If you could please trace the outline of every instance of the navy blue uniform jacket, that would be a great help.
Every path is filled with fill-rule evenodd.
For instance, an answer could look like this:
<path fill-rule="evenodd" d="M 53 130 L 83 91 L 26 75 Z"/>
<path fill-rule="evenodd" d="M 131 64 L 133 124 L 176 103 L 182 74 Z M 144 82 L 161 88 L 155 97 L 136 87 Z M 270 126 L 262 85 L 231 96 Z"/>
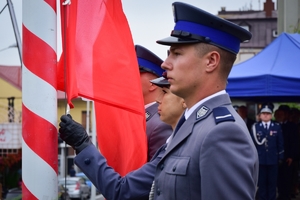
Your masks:
<path fill-rule="evenodd" d="M 252 130 L 252 136 L 258 152 L 259 160 L 259 164 L 262 165 L 277 165 L 279 160 L 283 160 L 284 156 L 284 144 L 281 127 L 280 124 L 272 120 L 268 130 L 265 129 L 262 122 L 259 122 L 253 125 L 254 127 Z M 262 142 L 264 143 L 262 144 L 258 144 Z M 265 140 L 265 142 L 262 141 Z"/>
<path fill-rule="evenodd" d="M 106 199 L 111 200 L 132 200 L 136 199 L 140 200 L 144 200 L 148 199 L 151 188 L 154 178 L 155 171 L 157 164 L 164 154 L 166 145 L 163 145 L 156 153 L 151 161 L 145 164 L 140 168 L 127 174 L 126 176 L 122 177 L 117 173 L 114 169 L 107 165 L 107 161 L 101 154 L 97 148 L 93 145 L 89 145 L 76 156 L 74 160 L 76 165 L 82 170 L 95 186 L 102 194 Z"/>

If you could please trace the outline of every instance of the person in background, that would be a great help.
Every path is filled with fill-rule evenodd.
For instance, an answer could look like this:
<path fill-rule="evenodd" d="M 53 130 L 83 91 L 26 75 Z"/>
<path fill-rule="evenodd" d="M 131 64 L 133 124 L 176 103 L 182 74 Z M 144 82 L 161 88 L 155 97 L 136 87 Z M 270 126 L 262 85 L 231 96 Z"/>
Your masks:
<path fill-rule="evenodd" d="M 109 166 L 107 164 L 106 160 L 95 146 L 91 142 L 89 137 L 82 125 L 72 120 L 71 116 L 63 115 L 61 118 L 60 126 L 59 130 L 60 136 L 66 143 L 73 147 L 77 154 L 74 160 L 76 164 L 86 175 L 106 199 L 115 200 L 137 199 L 141 200 L 148 199 L 152 183 L 153 183 L 155 171 L 157 164 L 164 154 L 167 147 L 167 143 L 161 146 L 151 160 L 138 169 L 133 171 L 122 177 Z M 158 90 L 160 91 L 156 99 L 159 105 L 158 108 L 161 120 L 173 127 L 175 127 L 186 106 L 183 99 L 171 93 L 169 89 L 169 84 L 167 80 L 163 78 L 159 78 L 150 81 L 154 84 L 162 88 Z"/>
<path fill-rule="evenodd" d="M 250 134 L 252 126 L 255 122 L 254 120 L 248 117 L 248 110 L 246 106 L 242 105 L 243 106 L 239 106 L 238 111 L 238 113 L 245 122 L 249 131 Z"/>
<path fill-rule="evenodd" d="M 71 177 L 75 177 L 76 172 L 74 168 L 74 165 L 72 165 L 69 171 L 70 178 Z"/>
<path fill-rule="evenodd" d="M 278 175 L 278 200 L 288 200 L 292 197 L 296 197 L 292 194 L 294 182 L 293 184 L 293 175 L 297 177 L 299 150 L 299 139 L 297 126 L 293 122 L 289 121 L 290 111 L 290 107 L 287 105 L 280 105 L 276 112 L 275 119 L 279 122 L 281 126 L 284 143 L 284 159 L 282 165 L 279 166 Z"/>
<path fill-rule="evenodd" d="M 150 51 L 142 46 L 138 45 L 135 45 L 135 48 L 139 66 L 140 76 L 145 107 L 146 121 L 146 130 L 148 146 L 148 152 L 147 159 L 149 162 L 159 147 L 160 147 L 165 143 L 167 138 L 171 135 L 172 131 L 171 126 L 167 124 L 160 120 L 158 113 L 158 103 L 155 102 L 156 98 L 159 94 L 161 92 L 160 88 L 156 85 L 150 82 L 150 80 L 157 78 L 162 76 L 163 72 L 160 66 L 163 61 L 160 58 Z"/>
<path fill-rule="evenodd" d="M 271 120 L 273 111 L 273 104 L 263 104 L 259 112 L 261 121 L 256 123 L 253 125 L 251 133 L 258 152 L 259 158 L 259 173 L 258 190 L 258 194 L 259 200 L 276 200 L 276 191 L 278 172 L 278 164 L 281 164 L 284 158 L 284 143 L 280 124 L 276 122 Z"/>
<path fill-rule="evenodd" d="M 226 199 L 243 200 L 253 200 L 255 195 L 258 172 L 258 155 L 245 123 L 234 109 L 228 95 L 225 91 L 228 77 L 239 50 L 240 43 L 251 38 L 251 33 L 239 26 L 191 5 L 180 2 L 174 2 L 172 8 L 175 26 L 168 38 L 156 41 L 160 44 L 170 46 L 168 56 L 161 66 L 167 73 L 167 79 L 170 84 L 170 91 L 176 95 L 184 99 L 187 109 L 180 119 L 177 125 L 164 155 L 157 165 L 153 190 L 154 199 L 159 200 L 167 199 L 172 200 L 192 199 L 211 200 L 222 200 Z"/>
<path fill-rule="evenodd" d="M 297 140 L 298 144 L 297 148 L 298 154 L 298 155 L 296 159 L 293 163 L 294 164 L 296 169 L 294 170 L 292 180 L 293 178 L 292 185 L 292 191 L 291 193 L 292 197 L 297 196 L 299 193 L 299 188 L 298 173 L 300 174 L 300 137 L 300 111 L 298 108 L 293 107 L 291 110 L 290 121 L 296 124 L 298 132 L 297 131 L 298 141 Z"/>
<path fill-rule="evenodd" d="M 233 105 L 233 109 L 234 108 L 237 113 L 238 111 L 239 106 L 237 105 Z"/>

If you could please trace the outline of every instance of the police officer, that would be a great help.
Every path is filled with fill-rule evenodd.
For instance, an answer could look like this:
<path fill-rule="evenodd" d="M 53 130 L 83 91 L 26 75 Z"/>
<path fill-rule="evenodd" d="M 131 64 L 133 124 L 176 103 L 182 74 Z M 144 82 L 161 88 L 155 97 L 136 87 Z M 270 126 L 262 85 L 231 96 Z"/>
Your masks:
<path fill-rule="evenodd" d="M 274 112 L 276 113 L 275 117 L 276 121 L 280 123 L 284 142 L 284 156 L 283 163 L 279 166 L 278 171 L 278 200 L 289 200 L 291 195 L 290 194 L 293 190 L 292 186 L 293 180 L 293 175 L 297 178 L 297 162 L 299 143 L 297 126 L 293 122 L 289 121 L 289 117 L 290 109 L 288 105 L 280 105 L 278 109 Z"/>
<path fill-rule="evenodd" d="M 157 43 L 170 46 L 168 58 L 163 62 L 162 67 L 167 73 L 167 78 L 170 84 L 171 92 L 183 98 L 188 108 L 178 123 L 171 141 L 163 157 L 159 162 L 156 171 L 154 189 L 154 199 L 158 200 L 169 199 L 175 200 L 190 199 L 213 200 L 227 199 L 242 200 L 253 200 L 255 195 L 258 172 L 258 159 L 257 152 L 245 123 L 234 109 L 231 103 L 229 96 L 226 92 L 227 79 L 239 50 L 240 42 L 251 39 L 251 33 L 237 25 L 190 5 L 176 1 L 173 6 L 175 25 L 170 37 L 157 41 Z"/>
<path fill-rule="evenodd" d="M 166 143 L 167 138 L 171 135 L 172 131 L 172 127 L 169 125 L 161 121 L 158 112 L 158 103 L 156 103 L 156 97 L 160 95 L 161 91 L 159 87 L 151 82 L 150 81 L 157 78 L 162 76 L 164 70 L 160 66 L 163 61 L 157 56 L 149 50 L 144 47 L 139 45 L 135 45 L 135 48 L 139 66 L 140 76 L 142 88 L 145 107 L 146 123 L 146 130 L 148 146 L 148 150 L 147 161 L 150 161 L 153 156 L 159 147 Z"/>
<path fill-rule="evenodd" d="M 276 122 L 271 120 L 273 111 L 273 104 L 263 104 L 260 113 L 260 117 L 261 121 L 254 124 L 252 128 L 252 133 L 253 139 L 257 149 L 259 157 L 259 170 L 258 195 L 260 200 L 276 200 L 276 191 L 278 172 L 278 163 L 282 163 L 284 156 L 284 152 L 283 139 L 282 132 L 280 124 Z"/>
<path fill-rule="evenodd" d="M 240 106 L 239 107 L 237 113 L 238 111 L 238 113 L 245 122 L 247 127 L 249 131 L 250 134 L 251 130 L 251 129 L 253 125 L 255 122 L 254 120 L 248 117 L 248 108 L 244 105 Z"/>
<path fill-rule="evenodd" d="M 91 142 L 88 135 L 82 125 L 72 120 L 71 116 L 62 115 L 61 119 L 59 133 L 60 131 L 60 136 L 64 141 L 75 149 L 77 155 L 74 160 L 76 164 L 87 176 L 103 195 L 106 199 L 115 200 L 137 199 L 141 200 L 148 199 L 151 186 L 153 182 L 156 167 L 158 162 L 162 157 L 168 144 L 162 145 L 158 150 L 151 161 L 146 163 L 140 168 L 127 174 L 128 175 L 122 177 L 109 166 L 107 164 L 106 160 L 95 146 Z M 160 106 L 161 120 L 167 123 L 172 127 L 175 127 L 178 120 L 182 114 L 185 108 L 185 105 L 183 99 L 173 94 L 168 91 L 169 84 L 167 80 L 162 77 L 150 81 L 165 91 L 158 99 Z"/>

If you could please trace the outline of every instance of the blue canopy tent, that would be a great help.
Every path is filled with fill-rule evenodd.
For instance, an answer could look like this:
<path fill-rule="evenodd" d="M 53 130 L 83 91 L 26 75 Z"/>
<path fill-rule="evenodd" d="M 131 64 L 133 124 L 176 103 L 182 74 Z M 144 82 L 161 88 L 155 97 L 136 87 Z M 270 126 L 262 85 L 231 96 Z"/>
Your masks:
<path fill-rule="evenodd" d="M 300 34 L 293 34 L 283 33 L 257 55 L 242 63 L 234 65 L 228 79 L 228 84 L 226 90 L 229 93 L 230 97 L 247 101 L 266 102 L 266 101 L 275 102 L 300 102 Z"/>

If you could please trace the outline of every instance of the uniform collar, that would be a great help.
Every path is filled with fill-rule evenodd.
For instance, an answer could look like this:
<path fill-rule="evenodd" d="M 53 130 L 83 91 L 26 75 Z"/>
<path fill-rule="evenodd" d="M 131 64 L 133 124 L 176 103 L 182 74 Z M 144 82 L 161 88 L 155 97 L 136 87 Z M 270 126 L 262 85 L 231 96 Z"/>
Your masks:
<path fill-rule="evenodd" d="M 202 104 L 208 100 L 214 97 L 224 94 L 226 94 L 226 92 L 227 91 L 224 90 L 220 91 L 209 96 L 201 100 L 194 105 L 189 109 L 186 109 L 185 114 L 185 118 L 188 119 L 191 114 Z"/>
<path fill-rule="evenodd" d="M 271 122 L 272 121 L 264 122 L 262 121 L 263 127 L 264 127 L 266 123 L 268 128 L 269 129 Z"/>
<path fill-rule="evenodd" d="M 155 104 L 157 102 L 153 102 L 145 105 L 145 109 L 146 109 Z"/>

